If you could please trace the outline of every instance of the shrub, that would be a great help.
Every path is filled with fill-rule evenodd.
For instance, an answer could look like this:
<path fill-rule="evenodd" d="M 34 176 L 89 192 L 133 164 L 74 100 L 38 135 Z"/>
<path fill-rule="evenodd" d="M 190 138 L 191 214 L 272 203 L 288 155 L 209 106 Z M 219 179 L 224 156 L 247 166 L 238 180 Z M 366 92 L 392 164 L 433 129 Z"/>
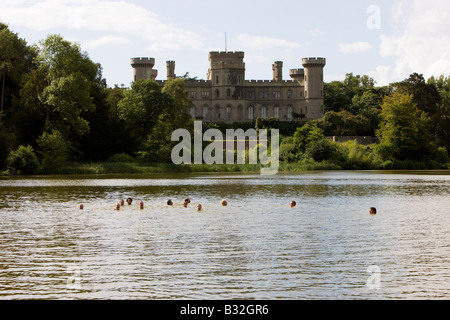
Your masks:
<path fill-rule="evenodd" d="M 7 162 L 8 166 L 15 168 L 19 173 L 26 174 L 34 174 L 38 172 L 39 168 L 39 161 L 31 145 L 26 146 L 20 145 L 15 151 L 11 151 L 7 158 Z"/>
<path fill-rule="evenodd" d="M 45 132 L 38 138 L 37 143 L 41 149 L 42 159 L 42 167 L 44 171 L 49 171 L 57 169 L 63 167 L 66 163 L 69 153 L 69 144 L 58 130 L 54 130 L 51 134 Z"/>
<path fill-rule="evenodd" d="M 120 153 L 114 155 L 108 159 L 108 162 L 112 162 L 127 163 L 131 163 L 135 162 L 135 160 L 133 156 L 124 153 Z"/>

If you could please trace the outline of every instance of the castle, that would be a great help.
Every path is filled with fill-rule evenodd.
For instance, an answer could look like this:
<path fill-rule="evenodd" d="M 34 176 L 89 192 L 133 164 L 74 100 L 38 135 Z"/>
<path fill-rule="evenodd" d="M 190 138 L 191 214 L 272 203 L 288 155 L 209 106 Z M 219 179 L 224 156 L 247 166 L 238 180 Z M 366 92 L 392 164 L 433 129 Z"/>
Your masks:
<path fill-rule="evenodd" d="M 257 118 L 274 118 L 284 121 L 319 119 L 323 117 L 323 97 L 324 93 L 323 70 L 326 63 L 326 58 L 302 58 L 302 69 L 291 69 L 289 73 L 291 80 L 283 80 L 283 61 L 277 61 L 272 65 L 273 75 L 273 80 L 246 80 L 245 73 L 244 52 L 209 52 L 210 67 L 207 74 L 207 80 L 201 80 L 185 79 L 185 86 L 189 97 L 193 102 L 193 106 L 190 111 L 192 118 L 208 122 L 223 122 L 230 123 L 234 122 L 251 121 Z M 153 69 L 155 62 L 154 58 L 132 58 L 131 63 L 134 73 L 134 81 L 145 79 L 157 79 L 158 71 Z M 166 61 L 167 80 L 175 79 L 175 61 Z"/>

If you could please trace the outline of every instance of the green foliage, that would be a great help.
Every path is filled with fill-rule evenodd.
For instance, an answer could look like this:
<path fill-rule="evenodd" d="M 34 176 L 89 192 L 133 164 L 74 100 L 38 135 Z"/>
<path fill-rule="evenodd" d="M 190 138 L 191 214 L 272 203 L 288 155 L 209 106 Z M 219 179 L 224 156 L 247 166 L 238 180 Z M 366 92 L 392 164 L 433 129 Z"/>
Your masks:
<path fill-rule="evenodd" d="M 430 121 L 425 112 L 419 110 L 413 100 L 412 95 L 396 92 L 384 98 L 382 107 L 380 128 L 377 132 L 381 142 L 378 150 L 384 160 L 417 160 L 419 161 L 428 159 L 434 151 L 435 147 L 432 142 L 430 127 Z"/>
<path fill-rule="evenodd" d="M 312 141 L 309 143 L 305 149 L 304 156 L 306 158 L 312 159 L 319 162 L 332 158 L 333 154 L 337 151 L 334 143 L 327 139 L 323 138 L 318 140 Z"/>
<path fill-rule="evenodd" d="M 124 163 L 131 163 L 135 162 L 135 160 L 133 156 L 124 153 L 120 153 L 114 155 L 108 159 L 108 162 L 110 162 L 117 163 L 115 162 Z"/>
<path fill-rule="evenodd" d="M 370 120 L 364 116 L 360 114 L 354 115 L 347 111 L 333 112 L 335 111 L 330 111 L 325 113 L 324 117 L 318 121 L 318 125 L 324 130 L 325 135 L 330 136 L 372 136 L 374 132 L 372 131 L 371 126 Z"/>
<path fill-rule="evenodd" d="M 7 162 L 8 166 L 15 168 L 19 173 L 26 174 L 34 174 L 38 172 L 39 168 L 39 161 L 36 155 L 32 146 L 25 146 L 21 145 L 15 150 L 10 152 L 9 157 L 8 155 Z"/>
<path fill-rule="evenodd" d="M 172 101 L 169 95 L 162 92 L 161 87 L 156 81 L 150 80 L 140 80 L 133 83 L 131 90 L 126 90 L 124 93 L 124 98 L 118 103 L 117 108 L 119 119 L 121 119 L 133 138 L 141 141 L 148 136 L 160 117 L 169 107 L 169 106 Z"/>
<path fill-rule="evenodd" d="M 40 152 L 42 156 L 41 164 L 43 172 L 50 172 L 54 170 L 62 167 L 65 165 L 68 158 L 70 145 L 64 138 L 62 134 L 57 130 L 53 130 L 52 134 L 45 132 L 38 138 L 37 143 L 41 150 Z"/>

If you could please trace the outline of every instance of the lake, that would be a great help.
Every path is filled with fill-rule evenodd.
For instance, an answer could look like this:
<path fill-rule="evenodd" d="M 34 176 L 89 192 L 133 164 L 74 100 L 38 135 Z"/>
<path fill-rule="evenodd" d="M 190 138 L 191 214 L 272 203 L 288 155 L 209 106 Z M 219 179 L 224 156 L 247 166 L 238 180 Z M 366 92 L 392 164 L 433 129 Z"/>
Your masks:
<path fill-rule="evenodd" d="M 448 171 L 390 172 L 366 171 L 319 171 L 269 176 L 242 174 L 191 174 L 95 176 L 0 177 L 0 299 L 296 299 L 449 299 L 450 292 L 450 176 Z M 118 200 L 133 197 L 133 203 L 115 211 L 114 207 Z M 181 205 L 185 197 L 190 197 L 192 202 L 186 209 Z M 377 215 L 370 215 L 368 209 L 373 206 L 377 208 Z M 196 203 L 201 203 L 204 209 L 199 213 L 195 208 Z M 221 199 L 228 199 L 228 207 L 220 206 Z M 167 199 L 173 199 L 174 206 L 166 206 Z M 298 202 L 295 208 L 288 206 L 291 200 Z M 139 210 L 138 203 L 142 199 L 145 209 Z M 80 203 L 84 204 L 84 210 L 77 208 Z"/>

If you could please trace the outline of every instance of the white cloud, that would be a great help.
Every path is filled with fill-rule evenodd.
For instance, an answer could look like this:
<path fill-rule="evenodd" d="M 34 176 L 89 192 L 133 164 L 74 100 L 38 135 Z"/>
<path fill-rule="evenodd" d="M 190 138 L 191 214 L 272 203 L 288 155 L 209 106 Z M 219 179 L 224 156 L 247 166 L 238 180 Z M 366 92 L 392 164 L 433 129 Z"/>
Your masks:
<path fill-rule="evenodd" d="M 385 84 L 395 81 L 400 81 L 408 77 L 413 72 L 421 73 L 426 78 L 443 74 L 450 75 L 450 2 L 447 0 L 434 0 L 431 6 L 430 1 L 422 0 L 404 0 L 397 3 L 394 7 L 392 14 L 392 20 L 394 24 L 394 30 L 393 34 L 380 36 L 380 56 L 384 58 L 393 59 L 395 62 L 393 66 L 379 66 L 372 74 L 379 84 Z"/>
<path fill-rule="evenodd" d="M 324 32 L 322 30 L 315 28 L 317 29 L 313 29 L 309 31 L 309 34 L 312 36 L 318 36 L 323 34 Z"/>
<path fill-rule="evenodd" d="M 119 34 L 135 35 L 150 43 L 153 50 L 168 48 L 175 50 L 181 50 L 187 47 L 192 48 L 202 48 L 202 38 L 197 34 L 160 21 L 156 14 L 144 8 L 125 1 L 119 1 L 83 0 L 79 1 L 71 0 L 6 1 L 0 0 L 1 8 L 0 17 L 2 21 L 40 31 L 50 30 L 56 28 L 65 28 L 72 30 L 107 32 Z"/>
<path fill-rule="evenodd" d="M 340 52 L 345 53 L 362 53 L 370 51 L 373 47 L 370 43 L 366 42 L 356 42 L 354 43 L 341 43 L 339 44 L 339 48 Z"/>
<path fill-rule="evenodd" d="M 267 49 L 283 47 L 286 48 L 299 48 L 300 46 L 298 43 L 287 41 L 286 40 L 267 37 L 257 36 L 252 36 L 248 34 L 239 34 L 236 41 L 240 46 L 251 49 L 258 50 L 267 50 Z"/>
<path fill-rule="evenodd" d="M 105 36 L 98 39 L 90 41 L 85 42 L 81 45 L 83 49 L 90 49 L 99 47 L 103 46 L 112 45 L 124 44 L 129 42 L 127 38 L 122 37 L 110 36 Z"/>

